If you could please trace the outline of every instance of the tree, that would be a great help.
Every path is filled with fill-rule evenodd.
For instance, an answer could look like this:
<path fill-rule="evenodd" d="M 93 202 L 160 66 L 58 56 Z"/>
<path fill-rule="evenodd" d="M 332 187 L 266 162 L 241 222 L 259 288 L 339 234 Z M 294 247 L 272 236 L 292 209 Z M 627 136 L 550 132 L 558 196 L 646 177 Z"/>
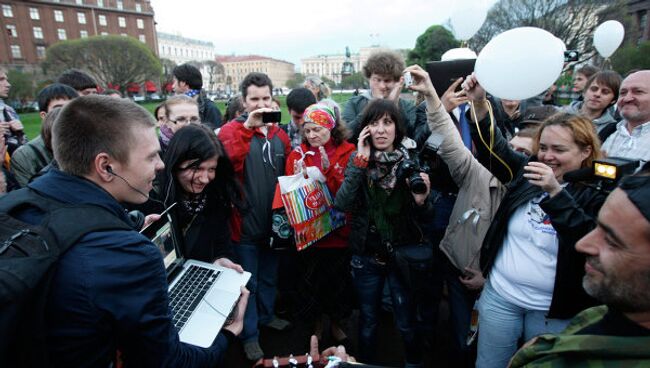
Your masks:
<path fill-rule="evenodd" d="M 134 38 L 121 36 L 96 36 L 88 38 L 59 42 L 48 48 L 45 60 L 42 65 L 45 73 L 58 74 L 67 69 L 76 68 L 84 70 L 96 78 L 100 85 L 119 85 L 120 90 L 124 92 L 129 84 L 136 83 L 141 83 L 147 80 L 158 80 L 161 75 L 161 63 L 148 47 Z"/>
<path fill-rule="evenodd" d="M 593 44 L 593 34 L 596 27 L 606 19 L 624 19 L 625 4 L 623 0 L 608 1 L 604 0 L 500 0 L 489 11 L 485 22 L 479 31 L 469 41 L 470 48 L 478 52 L 496 35 L 512 28 L 527 26 L 541 28 L 553 34 L 564 42 L 568 50 L 579 50 L 579 58 L 577 62 L 567 65 L 567 68 L 590 59 L 596 54 Z"/>
<path fill-rule="evenodd" d="M 364 76 L 362 72 L 358 72 L 344 78 L 341 82 L 339 86 L 343 89 L 357 89 L 364 88 L 366 81 Z"/>
<path fill-rule="evenodd" d="M 321 80 L 327 85 L 331 88 L 334 89 L 332 88 L 336 87 L 336 82 L 332 80 L 325 76 L 321 76 Z"/>
<path fill-rule="evenodd" d="M 22 102 L 34 96 L 34 76 L 28 74 L 18 70 L 14 70 L 7 71 L 7 78 L 11 84 L 11 87 L 9 93 L 9 99 L 14 100 L 20 101 Z"/>
<path fill-rule="evenodd" d="M 407 65 L 417 64 L 424 68 L 428 61 L 439 61 L 443 53 L 450 49 L 459 47 L 460 42 L 454 38 L 453 34 L 447 29 L 440 25 L 433 25 L 427 29 L 424 33 L 417 38 L 415 48 L 408 52 Z"/>
<path fill-rule="evenodd" d="M 628 45 L 616 51 L 611 59 L 613 69 L 622 75 L 625 75 L 632 70 L 637 69 L 650 69 L 650 41 L 646 41 L 638 45 Z"/>
<path fill-rule="evenodd" d="M 173 69 L 178 65 L 174 61 L 165 58 L 161 58 L 160 61 L 162 67 L 161 82 L 161 89 L 163 94 L 166 94 L 167 92 L 171 92 L 171 88 L 173 81 Z"/>
<path fill-rule="evenodd" d="M 292 89 L 302 87 L 303 83 L 304 83 L 305 77 L 302 73 L 295 73 L 293 77 L 291 79 L 287 80 L 286 84 L 285 84 L 287 88 Z"/>
<path fill-rule="evenodd" d="M 211 60 L 207 60 L 202 63 L 208 73 L 208 86 L 207 90 L 214 91 L 215 89 L 214 87 L 216 83 L 221 81 L 222 78 L 225 73 L 225 69 L 223 65 L 217 61 Z"/>

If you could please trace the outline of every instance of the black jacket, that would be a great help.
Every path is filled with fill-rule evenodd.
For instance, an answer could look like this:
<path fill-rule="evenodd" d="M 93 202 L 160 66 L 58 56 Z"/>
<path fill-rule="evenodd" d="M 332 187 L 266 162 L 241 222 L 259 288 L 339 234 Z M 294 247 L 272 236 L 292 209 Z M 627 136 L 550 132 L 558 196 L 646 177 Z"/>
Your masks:
<path fill-rule="evenodd" d="M 346 170 L 344 181 L 338 191 L 335 200 L 334 207 L 340 210 L 350 214 L 349 221 L 350 228 L 349 245 L 353 254 L 360 255 L 378 253 L 385 251 L 378 242 L 370 239 L 371 226 L 369 216 L 369 200 L 367 168 L 359 168 L 354 163 L 354 158 L 358 152 L 353 152 Z M 399 235 L 394 246 L 419 243 L 425 241 L 424 235 L 419 225 L 421 218 L 427 215 L 430 209 L 430 201 L 426 201 L 424 206 L 418 207 L 409 193 L 411 210 L 404 213 L 403 221 L 395 225 L 401 228 L 394 232 Z M 406 188 L 397 188 L 394 190 L 409 190 Z M 397 186 L 406 185 L 398 182 Z"/>
<path fill-rule="evenodd" d="M 213 130 L 221 127 L 223 123 L 222 120 L 221 113 L 216 104 L 207 98 L 202 92 L 199 96 L 197 100 L 199 107 L 199 113 L 201 120 L 202 124 L 207 126 Z"/>
<path fill-rule="evenodd" d="M 571 318 L 580 311 L 596 304 L 595 300 L 588 296 L 582 287 L 585 256 L 575 250 L 575 243 L 595 227 L 595 218 L 606 197 L 603 192 L 578 184 L 569 183 L 559 194 L 552 198 L 546 198 L 539 204 L 550 218 L 552 225 L 556 231 L 559 243 L 558 250 L 556 272 L 553 295 L 548 317 L 564 319 Z M 507 192 L 484 239 L 480 258 L 481 268 L 485 276 L 489 275 L 497 255 L 502 247 L 507 233 L 510 218 L 517 208 L 544 192 L 540 188 L 531 184 L 523 176 L 523 168 L 529 160 L 526 156 L 520 154 L 510 149 L 499 130 L 495 129 L 495 145 L 493 149 L 510 167 L 514 176 L 512 180 L 508 171 L 502 163 L 490 157 L 489 153 L 478 137 L 475 125 L 472 125 L 472 137 L 476 144 L 480 162 L 494 174 L 503 183 L 507 183 Z M 485 120 L 480 123 L 482 136 L 489 142 L 489 122 Z M 532 156 L 531 161 L 537 159 Z"/>

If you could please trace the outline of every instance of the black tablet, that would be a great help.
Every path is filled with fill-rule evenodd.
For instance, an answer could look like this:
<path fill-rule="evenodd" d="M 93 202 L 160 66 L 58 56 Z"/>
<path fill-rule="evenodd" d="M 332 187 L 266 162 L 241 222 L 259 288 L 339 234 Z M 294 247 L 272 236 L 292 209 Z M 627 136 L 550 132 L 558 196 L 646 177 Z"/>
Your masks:
<path fill-rule="evenodd" d="M 431 61 L 426 64 L 426 69 L 436 90 L 439 97 L 443 95 L 445 91 L 449 88 L 452 83 L 460 77 L 465 77 L 471 74 L 474 70 L 476 59 L 459 59 L 461 60 L 441 61 Z"/>

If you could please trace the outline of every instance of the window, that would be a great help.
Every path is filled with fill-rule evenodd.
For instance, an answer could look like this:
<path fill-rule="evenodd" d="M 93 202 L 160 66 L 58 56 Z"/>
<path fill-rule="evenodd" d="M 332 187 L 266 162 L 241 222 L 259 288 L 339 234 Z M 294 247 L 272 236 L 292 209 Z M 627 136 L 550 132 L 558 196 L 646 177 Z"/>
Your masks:
<path fill-rule="evenodd" d="M 107 36 L 108 34 L 109 33 L 104 31 L 100 33 L 102 37 L 103 36 Z"/>
<path fill-rule="evenodd" d="M 80 30 L 80 38 L 87 38 L 88 36 L 88 31 L 86 30 Z"/>
<path fill-rule="evenodd" d="M 83 5 L 83 0 L 76 0 L 76 4 L 79 5 Z"/>
<path fill-rule="evenodd" d="M 64 29 L 57 29 L 57 33 L 59 41 L 60 40 L 66 40 L 67 38 L 66 30 Z"/>
<path fill-rule="evenodd" d="M 119 27 L 125 28 L 126 26 L 126 19 L 123 17 L 118 17 L 118 21 Z"/>
<path fill-rule="evenodd" d="M 37 58 L 41 59 L 45 58 L 46 52 L 45 46 L 36 46 L 36 54 Z"/>
<path fill-rule="evenodd" d="M 11 45 L 11 49 L 12 57 L 15 58 L 22 58 L 22 56 L 20 46 L 16 45 Z"/>
<path fill-rule="evenodd" d="M 14 25 L 6 25 L 7 33 L 9 37 L 17 37 L 17 33 L 16 26 Z"/>
<path fill-rule="evenodd" d="M 104 3 L 103 0 L 97 0 L 97 6 L 100 7 L 104 7 Z"/>
<path fill-rule="evenodd" d="M 106 26 L 107 24 L 107 20 L 105 15 L 100 15 L 99 14 L 98 19 L 100 26 Z"/>
<path fill-rule="evenodd" d="M 136 11 L 138 12 L 142 12 L 142 7 L 140 3 L 136 3 L 135 6 Z"/>
<path fill-rule="evenodd" d="M 13 11 L 11 5 L 2 5 L 2 11 L 4 16 L 7 17 L 13 17 Z"/>
<path fill-rule="evenodd" d="M 64 18 L 63 13 L 61 10 L 54 10 L 54 15 L 56 23 L 57 22 L 64 22 Z"/>
<path fill-rule="evenodd" d="M 43 39 L 43 32 L 41 27 L 33 27 L 33 34 L 35 39 Z"/>
<path fill-rule="evenodd" d="M 117 3 L 117 9 L 122 10 L 123 10 L 123 1 L 118 0 Z"/>
<path fill-rule="evenodd" d="M 142 34 L 138 36 L 138 37 L 140 41 L 140 42 L 145 43 L 146 43 L 146 39 L 145 35 Z"/>
<path fill-rule="evenodd" d="M 77 15 L 78 19 L 78 23 L 81 24 L 86 24 L 86 18 L 85 13 L 81 12 L 78 12 Z"/>
<path fill-rule="evenodd" d="M 29 8 L 30 16 L 31 19 L 34 20 L 39 20 L 40 18 L 40 14 L 38 9 L 36 8 Z"/>
<path fill-rule="evenodd" d="M 143 19 L 138 19 L 136 20 L 137 24 L 137 28 L 140 29 L 144 29 L 144 23 Z"/>

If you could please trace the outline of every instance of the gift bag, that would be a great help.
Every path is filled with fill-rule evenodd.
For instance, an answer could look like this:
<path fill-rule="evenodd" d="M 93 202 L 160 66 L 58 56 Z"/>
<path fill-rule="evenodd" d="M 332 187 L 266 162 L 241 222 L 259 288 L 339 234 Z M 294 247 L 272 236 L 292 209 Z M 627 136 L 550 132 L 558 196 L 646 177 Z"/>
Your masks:
<path fill-rule="evenodd" d="M 332 209 L 333 202 L 325 178 L 317 167 L 307 167 L 305 171 L 300 172 L 295 175 L 279 177 L 278 180 L 283 204 L 290 224 L 294 230 L 294 236 L 297 250 L 302 250 L 336 229 L 345 225 L 345 217 L 343 213 Z"/>

